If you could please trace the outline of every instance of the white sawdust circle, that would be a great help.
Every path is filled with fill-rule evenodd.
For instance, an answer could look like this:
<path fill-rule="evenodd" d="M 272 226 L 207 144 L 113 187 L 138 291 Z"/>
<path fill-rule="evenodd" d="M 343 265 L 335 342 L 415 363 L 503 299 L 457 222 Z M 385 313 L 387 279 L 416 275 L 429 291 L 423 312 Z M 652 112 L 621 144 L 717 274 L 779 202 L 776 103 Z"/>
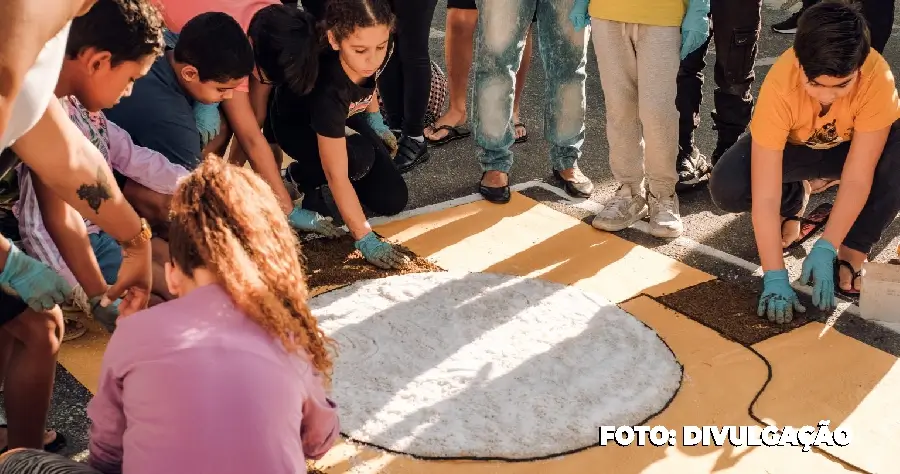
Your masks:
<path fill-rule="evenodd" d="M 339 344 L 333 379 L 333 396 L 338 405 L 342 430 L 351 439 L 388 450 L 426 458 L 484 458 L 527 459 L 551 457 L 598 444 L 598 426 L 638 425 L 662 410 L 680 387 L 682 367 L 657 333 L 609 301 L 575 288 L 540 280 L 494 274 L 441 272 L 403 275 L 363 281 L 315 297 L 309 303 L 323 330 Z"/>

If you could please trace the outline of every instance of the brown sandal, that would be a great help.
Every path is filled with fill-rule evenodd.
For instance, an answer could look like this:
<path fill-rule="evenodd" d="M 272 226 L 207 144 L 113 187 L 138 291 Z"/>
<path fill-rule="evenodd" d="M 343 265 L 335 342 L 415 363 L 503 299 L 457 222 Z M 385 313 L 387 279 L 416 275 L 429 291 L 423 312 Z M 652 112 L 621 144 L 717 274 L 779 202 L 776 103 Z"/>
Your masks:
<path fill-rule="evenodd" d="M 87 332 L 86 326 L 76 318 L 64 315 L 65 329 L 63 340 L 64 343 L 81 337 Z"/>

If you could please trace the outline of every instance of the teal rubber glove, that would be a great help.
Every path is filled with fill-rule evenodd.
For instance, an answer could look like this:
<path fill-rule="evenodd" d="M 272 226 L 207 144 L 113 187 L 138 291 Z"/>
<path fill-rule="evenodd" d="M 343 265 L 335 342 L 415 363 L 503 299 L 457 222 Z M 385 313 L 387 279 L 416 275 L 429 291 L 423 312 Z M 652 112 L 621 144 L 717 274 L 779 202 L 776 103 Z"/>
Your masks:
<path fill-rule="evenodd" d="M 374 265 L 382 269 L 395 269 L 400 267 L 409 263 L 409 258 L 400 252 L 391 244 L 379 238 L 374 232 L 370 232 L 361 239 L 355 242 L 355 248 L 359 250 L 365 259 Z"/>
<path fill-rule="evenodd" d="M 339 238 L 347 233 L 339 227 L 334 225 L 330 217 L 324 217 L 316 212 L 296 206 L 292 211 L 288 217 L 289 223 L 295 230 L 309 232 L 317 233 L 329 238 Z"/>
<path fill-rule="evenodd" d="M 92 317 L 110 333 L 114 332 L 119 314 L 119 305 L 122 299 L 118 299 L 104 307 L 100 305 L 103 295 L 93 297 L 89 301 Z"/>
<path fill-rule="evenodd" d="M 201 139 L 203 148 L 218 135 L 220 131 L 220 116 L 218 104 L 205 104 L 198 102 L 193 106 L 194 116 Z"/>
<path fill-rule="evenodd" d="M 385 145 L 388 149 L 391 157 L 395 156 L 399 148 L 397 138 L 389 128 L 380 112 L 366 112 L 366 119 L 371 128 L 380 136 Z"/>
<path fill-rule="evenodd" d="M 45 264 L 21 252 L 15 245 L 11 244 L 10 250 L 3 270 L 0 274 L 0 285 L 7 287 L 17 294 L 31 309 L 37 312 L 42 312 L 52 309 L 56 306 L 67 301 L 72 292 L 72 288 L 60 275 Z"/>
<path fill-rule="evenodd" d="M 588 12 L 588 8 L 589 0 L 575 0 L 573 7 L 569 15 L 569 18 L 573 25 L 575 30 L 579 32 L 590 25 L 590 16 Z"/>
<path fill-rule="evenodd" d="M 780 324 L 792 322 L 794 311 L 803 313 L 807 310 L 799 301 L 795 292 L 789 282 L 789 276 L 787 270 L 774 270 L 765 272 L 763 280 L 764 285 L 758 308 L 758 317 L 767 316 L 770 321 Z"/>
<path fill-rule="evenodd" d="M 826 240 L 819 238 L 803 262 L 800 283 L 806 285 L 813 281 L 812 301 L 814 305 L 823 311 L 831 310 L 836 306 L 834 273 L 834 268 L 837 255 L 837 251 L 833 245 Z"/>
<path fill-rule="evenodd" d="M 685 59 L 687 55 L 694 51 L 704 44 L 709 36 L 710 30 L 709 11 L 710 13 L 710 0 L 691 0 L 682 23 L 682 37 L 681 60 Z"/>

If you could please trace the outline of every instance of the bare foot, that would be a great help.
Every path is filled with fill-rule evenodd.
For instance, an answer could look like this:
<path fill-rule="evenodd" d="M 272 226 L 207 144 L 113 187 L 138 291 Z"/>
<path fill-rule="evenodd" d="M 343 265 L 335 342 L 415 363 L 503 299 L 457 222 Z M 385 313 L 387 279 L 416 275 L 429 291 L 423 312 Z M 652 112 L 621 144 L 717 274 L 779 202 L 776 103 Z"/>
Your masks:
<path fill-rule="evenodd" d="M 838 253 L 838 259 L 845 261 L 853 267 L 853 272 L 845 265 L 841 265 L 838 272 L 839 279 L 838 284 L 841 289 L 848 292 L 857 292 L 861 291 L 861 277 L 854 280 L 854 273 L 861 271 L 863 265 L 867 260 L 867 254 L 841 246 Z"/>
<path fill-rule="evenodd" d="M 488 187 L 495 188 L 503 187 L 508 185 L 508 175 L 500 171 L 489 171 L 484 174 L 481 182 L 484 186 Z"/>
<path fill-rule="evenodd" d="M 810 186 L 810 190 L 811 194 L 817 194 L 825 191 L 831 187 L 835 186 L 841 183 L 839 179 L 813 179 L 808 182 Z"/>
<path fill-rule="evenodd" d="M 442 130 L 437 130 L 440 126 L 448 125 L 452 127 L 456 127 L 465 123 L 466 117 L 466 111 L 459 111 L 451 109 L 441 117 L 432 125 L 426 129 L 424 134 L 427 139 L 435 141 L 440 140 L 447 136 L 450 132 L 446 129 Z"/>
<path fill-rule="evenodd" d="M 4 426 L 5 427 L 0 427 L 0 449 L 8 448 L 8 428 Z M 56 431 L 48 429 L 46 429 L 44 433 L 43 440 L 43 445 L 45 446 L 51 443 L 56 439 L 57 435 Z"/>

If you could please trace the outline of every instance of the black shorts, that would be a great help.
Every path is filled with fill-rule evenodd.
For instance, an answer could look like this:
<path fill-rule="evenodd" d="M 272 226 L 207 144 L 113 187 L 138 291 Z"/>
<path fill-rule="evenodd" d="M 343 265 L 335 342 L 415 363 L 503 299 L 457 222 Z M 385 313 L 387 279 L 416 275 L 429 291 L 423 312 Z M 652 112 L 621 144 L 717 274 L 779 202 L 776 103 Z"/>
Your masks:
<path fill-rule="evenodd" d="M 448 0 L 447 9 L 458 9 L 473 10 L 477 9 L 476 2 L 475 0 Z M 533 22 L 536 22 L 536 12 L 533 18 Z"/>
<path fill-rule="evenodd" d="M 24 312 L 28 307 L 26 303 L 21 299 L 19 297 L 10 295 L 0 289 L 0 326 L 1 326 L 14 319 Z"/>

